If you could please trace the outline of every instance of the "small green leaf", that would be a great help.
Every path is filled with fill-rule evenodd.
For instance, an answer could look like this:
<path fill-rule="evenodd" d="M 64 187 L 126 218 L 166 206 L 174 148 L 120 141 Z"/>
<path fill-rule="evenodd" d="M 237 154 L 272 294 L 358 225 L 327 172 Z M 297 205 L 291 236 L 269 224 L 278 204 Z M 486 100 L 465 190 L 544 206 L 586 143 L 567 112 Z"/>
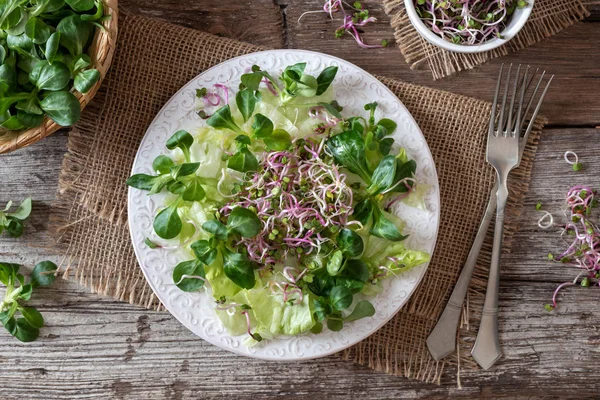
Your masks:
<path fill-rule="evenodd" d="M 23 223 L 19 220 L 13 219 L 9 219 L 9 223 L 6 227 L 7 234 L 11 237 L 16 238 L 21 236 L 23 232 L 24 228 Z"/>
<path fill-rule="evenodd" d="M 240 134 L 244 134 L 244 133 L 235 122 L 232 117 L 229 105 L 225 105 L 212 114 L 206 121 L 208 125 L 216 129 L 228 129 L 236 133 Z"/>
<path fill-rule="evenodd" d="M 384 217 L 378 207 L 375 207 L 373 215 L 374 221 L 373 225 L 370 230 L 370 233 L 378 237 L 390 240 L 391 241 L 400 241 L 404 240 L 409 236 L 402 235 L 396 226 L 391 221 Z"/>
<path fill-rule="evenodd" d="M 357 204 L 354 208 L 352 215 L 353 217 L 364 225 L 368 223 L 373 213 L 374 206 L 372 200 L 369 198 L 363 200 Z"/>
<path fill-rule="evenodd" d="M 142 190 L 151 190 L 158 177 L 146 174 L 134 174 L 126 180 L 126 185 Z"/>
<path fill-rule="evenodd" d="M 262 227 L 261 221 L 255 213 L 247 208 L 237 207 L 233 209 L 228 217 L 227 224 L 227 229 L 232 232 L 248 238 L 256 236 L 260 231 Z"/>
<path fill-rule="evenodd" d="M 323 324 L 320 322 L 316 322 L 313 326 L 310 331 L 314 334 L 318 334 L 322 332 L 323 328 Z"/>
<path fill-rule="evenodd" d="M 86 54 L 80 54 L 75 58 L 73 59 L 71 68 L 73 72 L 76 72 L 88 67 L 92 65 L 90 57 Z"/>
<path fill-rule="evenodd" d="M 267 117 L 259 113 L 257 113 L 254 118 L 254 121 L 252 125 L 253 135 L 258 138 L 265 138 L 269 136 L 273 133 L 274 126 L 272 121 Z"/>
<path fill-rule="evenodd" d="M 223 269 L 226 276 L 237 285 L 245 289 L 252 289 L 256 283 L 254 271 L 251 261 L 246 256 L 239 253 L 234 253 L 224 248 L 223 255 Z"/>
<path fill-rule="evenodd" d="M 316 318 L 317 321 L 322 321 L 326 319 L 327 315 L 331 314 L 332 310 L 331 307 L 324 298 L 317 298 L 319 299 L 314 299 L 313 303 L 314 309 L 314 314 Z"/>
<path fill-rule="evenodd" d="M 164 239 L 170 239 L 174 238 L 180 234 L 182 227 L 182 222 L 177 210 L 177 202 L 172 205 L 166 208 L 159 212 L 154 221 L 153 225 L 154 229 L 158 236 Z"/>
<path fill-rule="evenodd" d="M 327 327 L 332 331 L 336 331 L 334 332 L 341 331 L 343 328 L 343 321 L 340 319 L 327 319 Z"/>
<path fill-rule="evenodd" d="M 183 152 L 186 162 L 190 162 L 190 148 L 195 140 L 190 133 L 185 130 L 178 130 L 166 141 L 166 146 L 169 150 L 173 150 L 178 147 Z"/>
<path fill-rule="evenodd" d="M 397 164 L 395 155 L 388 155 L 383 158 L 375 170 L 371 178 L 371 183 L 367 189 L 367 193 L 371 196 L 377 195 L 390 188 L 394 182 L 394 178 L 396 174 L 396 168 Z"/>
<path fill-rule="evenodd" d="M 292 142 L 290 134 L 286 130 L 282 129 L 275 129 L 270 136 L 265 137 L 263 140 L 267 148 L 272 151 L 282 151 L 286 150 L 290 147 Z"/>
<path fill-rule="evenodd" d="M 383 156 L 387 156 L 389 154 L 394 143 L 394 139 L 390 138 L 383 138 L 379 143 L 379 151 Z"/>
<path fill-rule="evenodd" d="M 64 126 L 71 126 L 79 120 L 81 111 L 80 105 L 78 99 L 71 93 L 66 91 L 50 92 L 40 103 L 41 108 L 46 112 L 48 116 L 59 125 Z"/>
<path fill-rule="evenodd" d="M 13 328 L 12 329 L 8 329 L 11 334 L 19 340 L 23 342 L 30 342 L 34 341 L 38 338 L 39 334 L 39 329 L 34 327 L 24 318 L 17 318 Z"/>
<path fill-rule="evenodd" d="M 364 249 L 364 244 L 361 236 L 352 230 L 347 228 L 343 228 L 338 234 L 337 239 L 337 246 L 342 252 L 344 256 L 350 258 L 354 258 L 359 257 L 362 253 Z"/>
<path fill-rule="evenodd" d="M 238 152 L 228 159 L 227 166 L 229 168 L 241 172 L 257 171 L 259 166 L 258 161 L 254 155 L 246 148 L 241 148 Z"/>
<path fill-rule="evenodd" d="M 202 178 L 198 177 L 194 177 L 187 185 L 187 186 L 183 192 L 182 195 L 183 200 L 188 201 L 200 201 L 205 198 L 206 193 L 201 183 Z"/>
<path fill-rule="evenodd" d="M 172 159 L 169 157 L 165 155 L 158 155 L 153 161 L 152 165 L 152 169 L 158 173 L 162 174 L 166 174 L 170 172 L 171 168 L 175 165 Z"/>
<path fill-rule="evenodd" d="M 216 219 L 208 220 L 201 226 L 204 230 L 214 235 L 218 239 L 223 241 L 227 239 L 227 234 L 228 234 L 226 226 Z"/>
<path fill-rule="evenodd" d="M 147 237 L 144 241 L 145 244 L 148 248 L 153 249 L 159 248 L 160 246 L 152 241 L 148 238 Z"/>
<path fill-rule="evenodd" d="M 44 320 L 40 312 L 36 309 L 32 307 L 22 307 L 24 308 L 19 308 L 19 310 L 23 316 L 32 327 L 39 329 L 44 326 Z"/>
<path fill-rule="evenodd" d="M 324 108 L 330 114 L 336 118 L 342 120 L 343 118 L 339 111 L 338 110 L 333 104 L 324 102 L 319 102 L 318 105 Z"/>
<path fill-rule="evenodd" d="M 317 78 L 317 86 L 316 95 L 318 96 L 324 93 L 329 87 L 333 81 L 336 75 L 338 70 L 338 66 L 331 66 L 326 68 L 321 72 Z"/>
<path fill-rule="evenodd" d="M 397 126 L 396 122 L 390 119 L 384 118 L 377 122 L 377 125 L 383 126 L 386 130 L 387 134 L 390 135 L 396 130 Z"/>
<path fill-rule="evenodd" d="M 70 83 L 71 75 L 69 68 L 61 62 L 57 61 L 51 64 L 48 61 L 44 60 L 43 61 L 39 61 L 29 75 L 30 81 L 40 90 L 58 91 L 63 89 Z"/>
<path fill-rule="evenodd" d="M 14 282 L 19 269 L 21 265 L 14 263 L 8 263 L 0 262 L 0 282 L 7 286 L 8 286 L 10 282 Z"/>
<path fill-rule="evenodd" d="M 19 206 L 15 212 L 7 213 L 6 215 L 20 220 L 24 220 L 30 216 L 32 209 L 32 201 L 31 197 L 27 197 L 29 198 L 24 199 Z"/>
<path fill-rule="evenodd" d="M 249 90 L 250 89 L 246 89 L 238 92 L 236 96 L 236 104 L 239 110 L 242 115 L 244 122 L 248 121 L 248 120 L 252 115 L 254 111 L 256 104 L 256 98 L 253 91 Z"/>
<path fill-rule="evenodd" d="M 85 46 L 87 45 L 94 30 L 94 25 L 87 21 L 81 19 L 80 15 L 74 14 L 75 15 L 68 16 L 62 19 L 58 24 L 56 29 L 60 34 L 60 44 L 66 48 L 73 56 L 83 54 Z"/>
<path fill-rule="evenodd" d="M 346 261 L 346 264 L 344 270 L 344 276 L 353 280 L 359 281 L 365 283 L 369 279 L 371 275 L 368 267 L 362 260 L 358 259 L 351 259 Z"/>
<path fill-rule="evenodd" d="M 394 184 L 404 179 L 414 177 L 416 169 L 416 162 L 413 160 L 409 160 L 403 163 L 397 156 L 397 166 L 395 175 L 394 180 Z M 403 184 L 398 184 L 400 185 L 395 186 L 392 192 L 404 193 L 408 191 L 407 185 Z M 412 183 L 408 182 L 408 186 L 412 186 Z"/>
<path fill-rule="evenodd" d="M 366 161 L 364 140 L 361 134 L 355 131 L 345 131 L 328 139 L 326 143 L 327 148 L 332 155 L 337 163 L 344 166 L 354 173 L 360 176 L 365 182 L 370 183 L 370 173 Z"/>
<path fill-rule="evenodd" d="M 241 82 L 245 87 L 255 93 L 259 88 L 261 81 L 265 74 L 261 71 L 254 71 L 254 72 L 241 75 Z"/>
<path fill-rule="evenodd" d="M 342 251 L 338 250 L 336 250 L 330 257 L 327 264 L 326 268 L 329 275 L 333 276 L 338 275 L 341 271 L 343 263 L 343 256 Z"/>
<path fill-rule="evenodd" d="M 298 96 L 308 97 L 312 97 L 316 95 L 318 84 L 317 80 L 313 76 L 304 74 L 300 79 L 300 86 L 299 84 L 300 89 L 298 92 Z"/>
<path fill-rule="evenodd" d="M 88 69 L 90 70 L 79 71 L 75 76 L 73 86 L 75 89 L 81 93 L 86 93 L 99 81 L 101 76 L 99 71 L 95 69 Z"/>
<path fill-rule="evenodd" d="M 191 292 L 196 291 L 203 287 L 206 281 L 197 277 L 205 278 L 205 274 L 204 265 L 198 260 L 191 260 L 179 263 L 174 269 L 173 272 L 172 277 L 175 284 L 179 289 L 185 292 Z"/>
<path fill-rule="evenodd" d="M 94 0 L 65 0 L 65 1 L 74 11 L 79 12 L 83 12 L 88 11 L 94 8 Z"/>
<path fill-rule="evenodd" d="M 54 282 L 56 278 L 55 273 L 59 268 L 53 262 L 49 261 L 42 261 L 35 266 L 32 272 L 31 278 L 31 282 L 32 286 L 36 287 L 41 286 L 49 286 Z"/>
<path fill-rule="evenodd" d="M 57 55 L 60 43 L 60 32 L 55 32 L 50 35 L 45 45 L 45 56 L 47 61 L 51 64 L 53 63 Z"/>
<path fill-rule="evenodd" d="M 207 265 L 211 265 L 215 260 L 218 252 L 215 248 L 211 247 L 207 240 L 198 240 L 191 245 L 191 248 L 195 255 L 197 259 Z"/>
<path fill-rule="evenodd" d="M 337 310 L 343 310 L 348 308 L 352 303 L 353 296 L 351 290 L 344 286 L 335 286 L 331 291 L 329 296 L 330 302 L 333 308 Z"/>
<path fill-rule="evenodd" d="M 53 32 L 52 30 L 42 19 L 34 17 L 30 17 L 25 26 L 25 34 L 36 44 L 43 44 L 47 42 Z"/>
<path fill-rule="evenodd" d="M 361 300 L 363 301 L 358 302 L 351 314 L 344 318 L 344 321 L 349 322 L 361 319 L 367 317 L 372 317 L 375 313 L 375 308 L 370 302 L 366 300 Z"/>

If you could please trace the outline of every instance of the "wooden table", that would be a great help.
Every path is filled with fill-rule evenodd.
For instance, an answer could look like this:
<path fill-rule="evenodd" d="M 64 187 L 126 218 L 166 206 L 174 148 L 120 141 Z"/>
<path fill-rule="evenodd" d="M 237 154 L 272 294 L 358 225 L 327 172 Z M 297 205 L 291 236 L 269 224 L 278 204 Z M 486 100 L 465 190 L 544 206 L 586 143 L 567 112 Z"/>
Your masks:
<path fill-rule="evenodd" d="M 427 71 L 411 71 L 396 48 L 361 51 L 350 38 L 334 39 L 335 24 L 322 15 L 311 15 L 301 27 L 296 20 L 302 12 L 320 7 L 318 0 L 253 0 L 237 1 L 121 0 L 133 12 L 269 46 L 309 49 L 336 55 L 375 73 L 489 100 L 500 62 L 527 63 L 545 68 L 557 75 L 542 111 L 550 120 L 539 147 L 525 210 L 512 254 L 504 259 L 500 296 L 501 340 L 505 356 L 491 371 L 464 371 L 461 377 L 463 390 L 458 390 L 453 377 L 446 377 L 440 386 L 387 375 L 344 361 L 338 356 L 300 363 L 273 363 L 239 357 L 198 339 L 166 312 L 156 313 L 91 293 L 74 282 L 61 281 L 37 293 L 34 303 L 48 320 L 38 342 L 22 344 L 0 329 L 0 398 L 84 398 L 151 399 L 211 398 L 254 399 L 278 396 L 338 399 L 361 398 L 428 398 L 448 396 L 481 397 L 537 397 L 545 394 L 560 397 L 597 397 L 600 332 L 594 320 L 600 316 L 598 288 L 565 290 L 559 309 L 550 315 L 542 309 L 558 283 L 574 278 L 573 272 L 545 261 L 546 254 L 561 247 L 556 233 L 539 230 L 536 223 L 539 216 L 533 206 L 542 199 L 545 209 L 558 212 L 566 188 L 573 183 L 586 183 L 599 188 L 600 152 L 600 39 L 600 6 L 594 7 L 592 17 L 535 46 L 470 71 L 434 83 Z M 43 259 L 61 260 L 47 233 L 49 207 L 55 197 L 62 158 L 66 150 L 67 132 L 61 132 L 35 145 L 0 158 L 0 202 L 32 196 L 35 208 L 21 239 L 0 238 L 0 260 L 25 264 L 28 268 Z M 379 21 L 367 29 L 366 40 L 392 39 L 389 22 L 377 0 L 364 2 Z M 566 150 L 576 151 L 585 165 L 584 172 L 574 173 L 561 159 Z M 257 36 L 251 27 L 279 20 L 272 35 Z"/>

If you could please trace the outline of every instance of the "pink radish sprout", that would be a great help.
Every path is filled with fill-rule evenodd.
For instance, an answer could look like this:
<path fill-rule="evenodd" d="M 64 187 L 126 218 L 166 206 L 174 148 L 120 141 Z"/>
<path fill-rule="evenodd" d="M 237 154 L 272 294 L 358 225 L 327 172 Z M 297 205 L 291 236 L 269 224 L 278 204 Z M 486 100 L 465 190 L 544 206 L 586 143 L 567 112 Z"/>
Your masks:
<path fill-rule="evenodd" d="M 383 39 L 380 45 L 369 45 L 364 42 L 357 27 L 363 27 L 369 23 L 378 21 L 375 17 L 369 16 L 369 11 L 364 8 L 361 3 L 357 1 L 353 4 L 340 0 L 327 0 L 321 10 L 307 11 L 300 15 L 297 22 L 300 24 L 303 17 L 309 14 L 322 13 L 328 14 L 331 19 L 334 19 L 333 14 L 339 11 L 342 15 L 343 24 L 335 31 L 335 36 L 339 38 L 345 33 L 347 33 L 354 38 L 358 45 L 362 48 L 368 49 L 386 47 L 387 45 L 387 40 Z M 351 14 L 346 13 L 345 4 L 353 12 Z"/>
<path fill-rule="evenodd" d="M 246 247 L 250 260 L 271 266 L 285 261 L 288 256 L 295 256 L 299 261 L 314 252 L 318 252 L 329 239 L 320 235 L 325 230 L 334 233 L 347 225 L 349 216 L 352 211 L 353 192 L 346 182 L 346 177 L 334 163 L 325 163 L 321 157 L 322 145 L 310 139 L 299 139 L 293 142 L 292 150 L 267 153 L 261 161 L 259 171 L 249 176 L 245 186 L 236 195 L 236 199 L 228 203 L 220 210 L 221 214 L 227 216 L 234 207 L 244 207 L 256 212 L 262 223 L 262 230 L 253 238 L 241 238 L 237 244 Z"/>
<path fill-rule="evenodd" d="M 593 284 L 597 285 L 600 277 L 600 230 L 596 224 L 590 220 L 591 211 L 597 206 L 596 191 L 586 185 L 576 185 L 569 189 L 566 198 L 566 213 L 569 222 L 565 226 L 561 235 L 569 247 L 555 258 L 552 254 L 548 255 L 549 260 L 559 262 L 571 267 L 579 268 L 585 277 L 580 283 L 581 286 L 589 286 L 593 278 L 597 281 Z M 544 307 L 550 311 L 556 307 L 556 296 L 563 287 L 577 284 L 578 275 L 573 282 L 566 282 L 560 285 L 555 291 L 552 304 L 548 304 Z"/>

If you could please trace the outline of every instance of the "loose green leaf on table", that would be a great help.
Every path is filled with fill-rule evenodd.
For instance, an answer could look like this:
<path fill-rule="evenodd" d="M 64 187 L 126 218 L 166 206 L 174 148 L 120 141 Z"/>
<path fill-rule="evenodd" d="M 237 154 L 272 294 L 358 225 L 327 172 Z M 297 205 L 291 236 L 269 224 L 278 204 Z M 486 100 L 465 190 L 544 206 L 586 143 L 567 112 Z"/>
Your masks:
<path fill-rule="evenodd" d="M 17 209 L 12 212 L 8 211 L 12 208 L 12 201 L 8 202 L 4 210 L 0 210 L 0 234 L 5 230 L 10 237 L 20 237 L 24 229 L 23 225 L 23 221 L 28 218 L 31 213 L 32 207 L 32 203 L 31 198 L 27 198 L 21 202 Z"/>
<path fill-rule="evenodd" d="M 58 267 L 53 263 L 49 261 L 44 261 L 37 264 L 32 273 L 31 278 L 29 283 L 25 284 L 25 278 L 19 272 L 20 264 L 0 262 L 0 282 L 6 286 L 4 297 L 0 303 L 0 323 L 14 337 L 23 342 L 30 342 L 36 340 L 39 335 L 39 331 L 44 325 L 44 319 L 41 313 L 35 308 L 26 305 L 26 302 L 31 298 L 34 288 L 51 284 L 55 279 L 54 274 Z"/>

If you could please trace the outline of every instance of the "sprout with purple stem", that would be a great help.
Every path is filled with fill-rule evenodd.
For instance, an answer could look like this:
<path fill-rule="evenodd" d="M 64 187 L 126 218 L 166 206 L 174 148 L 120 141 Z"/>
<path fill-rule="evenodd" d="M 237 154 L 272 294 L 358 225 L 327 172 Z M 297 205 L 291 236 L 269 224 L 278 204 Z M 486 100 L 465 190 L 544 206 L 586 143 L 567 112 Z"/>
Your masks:
<path fill-rule="evenodd" d="M 334 19 L 333 14 L 339 11 L 343 14 L 343 23 L 335 32 L 335 37 L 340 38 L 345 32 L 354 38 L 358 45 L 362 48 L 367 49 L 387 47 L 388 41 L 384 38 L 379 45 L 369 45 L 364 42 L 357 27 L 363 27 L 369 23 L 378 21 L 375 17 L 369 16 L 369 11 L 362 6 L 361 2 L 357 1 L 352 4 L 342 0 L 327 0 L 321 10 L 308 11 L 301 14 L 297 21 L 301 25 L 301 20 L 305 15 L 317 13 L 327 13 L 331 19 Z M 352 10 L 352 14 L 347 14 L 344 4 Z"/>
<path fill-rule="evenodd" d="M 584 185 L 576 185 L 569 189 L 566 196 L 566 215 L 569 221 L 561 233 L 561 237 L 567 242 L 568 248 L 556 257 L 549 253 L 548 259 L 553 261 L 562 263 L 568 266 L 578 268 L 582 270 L 573 282 L 566 282 L 558 286 L 554 293 L 552 303 L 545 306 L 546 310 L 551 311 L 557 306 L 556 298 L 559 291 L 564 287 L 576 285 L 580 276 L 585 276 L 579 285 L 587 287 L 593 279 L 597 280 L 593 283 L 598 286 L 598 278 L 600 278 L 600 230 L 596 224 L 589 219 L 592 211 L 597 205 L 596 192 L 591 187 Z"/>

